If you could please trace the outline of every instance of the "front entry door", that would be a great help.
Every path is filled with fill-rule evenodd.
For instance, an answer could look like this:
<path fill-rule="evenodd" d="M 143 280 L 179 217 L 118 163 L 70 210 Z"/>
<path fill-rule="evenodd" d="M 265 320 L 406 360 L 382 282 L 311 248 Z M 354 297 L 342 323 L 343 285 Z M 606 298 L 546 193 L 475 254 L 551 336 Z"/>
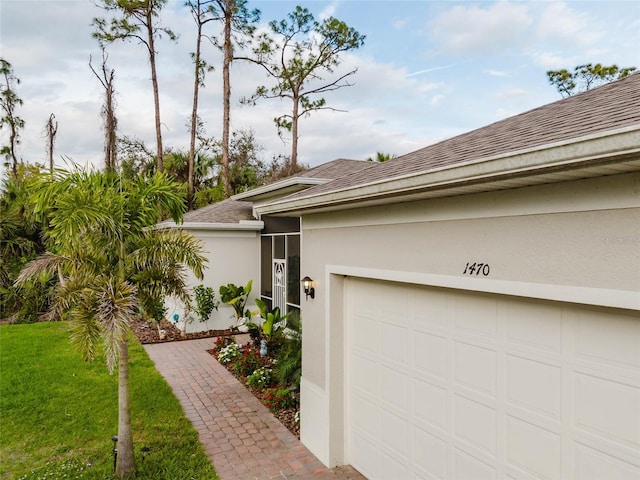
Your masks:
<path fill-rule="evenodd" d="M 272 307 L 274 310 L 277 306 L 283 314 L 286 312 L 286 284 L 286 260 L 282 259 L 273 259 L 273 294 Z"/>

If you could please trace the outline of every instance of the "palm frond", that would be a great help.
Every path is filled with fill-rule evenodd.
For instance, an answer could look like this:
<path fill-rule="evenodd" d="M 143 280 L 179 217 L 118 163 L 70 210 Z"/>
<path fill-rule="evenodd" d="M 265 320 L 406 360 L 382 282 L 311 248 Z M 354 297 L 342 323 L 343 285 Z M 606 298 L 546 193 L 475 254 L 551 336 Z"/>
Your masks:
<path fill-rule="evenodd" d="M 69 260 L 66 257 L 54 254 L 50 252 L 45 252 L 45 253 L 28 263 L 27 263 L 18 276 L 15 283 L 17 287 L 44 274 L 52 275 L 56 275 L 59 268 L 63 266 Z"/>
<path fill-rule="evenodd" d="M 98 294 L 98 302 L 96 316 L 103 329 L 104 341 L 107 365 L 111 373 L 116 366 L 119 353 L 118 348 L 119 343 L 126 339 L 130 330 L 129 323 L 139 308 L 139 302 L 137 298 L 137 292 L 136 287 L 125 281 L 119 281 L 111 279 Z"/>

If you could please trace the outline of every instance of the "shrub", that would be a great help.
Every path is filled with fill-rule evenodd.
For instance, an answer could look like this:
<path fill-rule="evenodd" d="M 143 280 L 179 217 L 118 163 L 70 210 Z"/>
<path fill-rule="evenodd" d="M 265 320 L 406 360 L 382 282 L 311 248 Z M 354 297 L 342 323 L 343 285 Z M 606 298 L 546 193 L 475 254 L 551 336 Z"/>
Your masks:
<path fill-rule="evenodd" d="M 235 374 L 245 377 L 251 374 L 260 367 L 260 355 L 249 345 L 245 345 L 242 349 L 240 354 L 233 360 L 232 368 Z"/>
<path fill-rule="evenodd" d="M 235 343 L 232 343 L 220 350 L 218 357 L 219 362 L 224 364 L 228 363 L 232 361 L 241 355 L 241 347 Z"/>
<path fill-rule="evenodd" d="M 219 302 L 215 300 L 215 292 L 213 288 L 202 285 L 199 285 L 194 288 L 194 293 L 196 302 L 195 311 L 201 322 L 206 322 L 214 309 L 218 309 Z"/>
<path fill-rule="evenodd" d="M 260 388 L 266 388 L 271 384 L 272 380 L 272 374 L 270 369 L 263 367 L 257 369 L 251 374 L 247 378 L 247 384 L 250 386 Z"/>
<path fill-rule="evenodd" d="M 286 388 L 272 388 L 267 391 L 264 398 L 266 406 L 273 412 L 297 406 L 298 401 L 293 392 Z"/>
<path fill-rule="evenodd" d="M 299 388 L 302 369 L 302 349 L 301 322 L 298 316 L 291 316 L 287 322 L 286 337 L 283 338 L 283 345 L 277 353 L 276 362 L 274 365 L 274 375 L 279 385 L 283 387 L 291 386 L 297 389 Z"/>

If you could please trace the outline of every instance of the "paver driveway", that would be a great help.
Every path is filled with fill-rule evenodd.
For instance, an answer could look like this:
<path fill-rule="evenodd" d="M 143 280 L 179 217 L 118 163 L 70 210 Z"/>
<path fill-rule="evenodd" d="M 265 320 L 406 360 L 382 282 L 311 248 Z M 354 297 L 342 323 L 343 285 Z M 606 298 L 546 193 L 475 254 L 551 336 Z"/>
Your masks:
<path fill-rule="evenodd" d="M 328 469 L 239 382 L 205 350 L 213 347 L 213 339 L 198 339 L 145 345 L 146 350 L 160 372 L 170 385 L 188 417 L 199 433 L 199 437 L 221 480 L 304 479 L 364 480 L 363 476 L 349 466 Z"/>

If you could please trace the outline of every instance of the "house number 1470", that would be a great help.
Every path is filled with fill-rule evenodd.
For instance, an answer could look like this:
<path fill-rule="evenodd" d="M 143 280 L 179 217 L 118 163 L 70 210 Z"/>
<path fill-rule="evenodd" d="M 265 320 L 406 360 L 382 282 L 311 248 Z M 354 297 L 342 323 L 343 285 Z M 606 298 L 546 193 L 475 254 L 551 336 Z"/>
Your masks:
<path fill-rule="evenodd" d="M 477 276 L 481 275 L 487 277 L 490 272 L 490 268 L 489 264 L 483 263 L 471 263 L 467 262 L 464 270 L 463 275 Z"/>

